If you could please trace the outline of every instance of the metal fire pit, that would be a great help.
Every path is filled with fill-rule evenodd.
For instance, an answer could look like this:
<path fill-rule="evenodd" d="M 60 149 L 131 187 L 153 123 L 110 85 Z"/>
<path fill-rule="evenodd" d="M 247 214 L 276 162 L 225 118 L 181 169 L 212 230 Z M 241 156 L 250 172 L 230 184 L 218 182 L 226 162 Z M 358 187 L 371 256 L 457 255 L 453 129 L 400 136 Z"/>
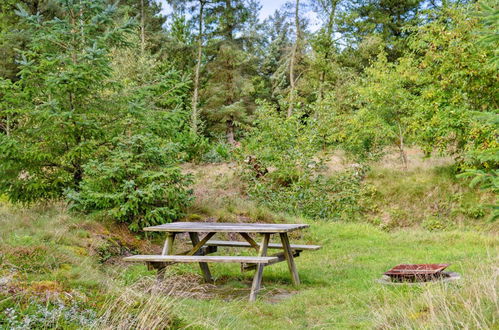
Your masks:
<path fill-rule="evenodd" d="M 444 272 L 442 271 L 450 265 L 448 264 L 402 264 L 396 266 L 384 273 L 385 275 L 389 277 L 392 282 L 424 282 L 433 281 L 439 279 L 443 277 L 448 277 L 449 272 Z"/>

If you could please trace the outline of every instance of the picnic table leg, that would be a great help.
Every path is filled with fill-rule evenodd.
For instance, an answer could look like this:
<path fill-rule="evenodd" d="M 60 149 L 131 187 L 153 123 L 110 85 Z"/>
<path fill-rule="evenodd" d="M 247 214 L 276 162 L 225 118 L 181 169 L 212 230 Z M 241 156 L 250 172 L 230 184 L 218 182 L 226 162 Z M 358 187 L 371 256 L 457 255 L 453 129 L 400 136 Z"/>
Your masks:
<path fill-rule="evenodd" d="M 289 270 L 292 276 L 292 281 L 294 285 L 299 285 L 300 283 L 299 275 L 298 274 L 294 260 L 293 253 L 290 246 L 289 239 L 287 233 L 280 233 L 280 236 L 282 244 L 284 251 L 285 258 L 286 258 Z"/>
<path fill-rule="evenodd" d="M 163 255 L 172 255 L 173 253 L 173 245 L 175 237 L 175 233 L 168 233 L 163 247 L 162 254 Z M 157 270 L 157 279 L 159 280 L 163 280 L 166 267 L 166 263 L 156 263 L 155 267 Z"/>
<path fill-rule="evenodd" d="M 204 279 L 207 283 L 211 283 L 213 282 L 210 270 L 209 269 L 208 264 L 204 262 L 200 262 L 199 265 L 202 271 Z M 199 236 L 197 232 L 189 232 L 189 235 L 193 246 L 196 246 L 199 242 Z"/>
<path fill-rule="evenodd" d="M 250 294 L 249 301 L 254 301 L 256 300 L 256 296 L 259 290 L 260 290 L 263 273 L 264 264 L 258 264 L 256 270 L 252 284 L 251 292 Z M 260 246 L 258 256 L 263 257 L 267 255 L 267 249 L 270 237 L 270 234 L 266 233 L 264 236 L 262 244 Z"/>
<path fill-rule="evenodd" d="M 175 233 L 169 233 L 167 234 L 167 238 L 166 240 L 162 251 L 162 255 L 172 255 L 173 253 L 173 245 L 175 237 Z"/>

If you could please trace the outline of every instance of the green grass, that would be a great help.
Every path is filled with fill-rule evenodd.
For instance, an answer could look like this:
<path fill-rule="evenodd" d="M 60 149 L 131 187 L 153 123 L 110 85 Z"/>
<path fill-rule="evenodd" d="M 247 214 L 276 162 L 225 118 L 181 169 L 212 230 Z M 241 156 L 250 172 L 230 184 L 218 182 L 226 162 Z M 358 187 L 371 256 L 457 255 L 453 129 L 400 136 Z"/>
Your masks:
<path fill-rule="evenodd" d="M 398 171 L 377 166 L 372 169 L 365 182 L 372 186 L 373 196 L 364 202 L 367 210 L 366 219 L 383 229 L 388 230 L 404 227 L 420 226 L 429 230 L 450 230 L 458 228 L 472 228 L 486 231 L 497 230 L 497 224 L 486 222 L 491 210 L 486 206 L 493 203 L 496 197 L 491 193 L 470 189 L 462 179 L 456 179 L 454 170 L 452 166 L 448 166 L 425 168 L 419 168 L 407 171 Z"/>
<path fill-rule="evenodd" d="M 379 322 L 380 316 L 400 308 L 401 301 L 416 301 L 433 290 L 442 289 L 437 285 L 429 285 L 422 287 L 404 287 L 388 288 L 376 282 L 383 272 L 394 265 L 401 263 L 452 263 L 451 269 L 462 274 L 464 278 L 460 283 L 446 285 L 444 289 L 450 293 L 449 307 L 461 303 L 460 299 L 470 299 L 467 303 L 474 304 L 473 297 L 467 297 L 468 279 L 486 276 L 490 271 L 497 255 L 498 241 L 496 237 L 472 232 L 458 231 L 436 233 L 420 230 L 399 231 L 392 233 L 384 232 L 370 225 L 337 223 L 314 222 L 301 241 L 321 244 L 324 248 L 315 252 L 305 252 L 296 260 L 303 285 L 295 289 L 291 284 L 286 266 L 282 263 L 265 269 L 264 276 L 265 290 L 256 304 L 248 304 L 242 296 L 228 302 L 222 299 L 201 300 L 189 299 L 182 301 L 176 310 L 190 319 L 199 320 L 206 327 L 232 328 L 244 324 L 246 328 L 368 328 L 384 325 Z M 228 274 L 236 279 L 241 277 L 237 266 L 217 265 L 212 267 L 214 275 L 221 277 Z M 411 320 L 415 327 L 422 325 L 432 327 L 432 323 L 427 323 L 424 306 L 414 306 L 414 310 L 406 311 L 417 316 Z M 296 293 L 278 303 L 271 303 L 272 290 L 283 289 Z M 492 327 L 494 321 L 492 312 L 482 320 L 481 327 Z M 471 326 L 473 321 L 461 313 L 455 316 Z M 497 312 L 497 306 L 491 301 L 482 301 L 489 305 L 493 312 Z M 251 278 L 249 274 L 243 278 L 249 286 Z M 488 290 L 498 289 L 491 286 Z"/>

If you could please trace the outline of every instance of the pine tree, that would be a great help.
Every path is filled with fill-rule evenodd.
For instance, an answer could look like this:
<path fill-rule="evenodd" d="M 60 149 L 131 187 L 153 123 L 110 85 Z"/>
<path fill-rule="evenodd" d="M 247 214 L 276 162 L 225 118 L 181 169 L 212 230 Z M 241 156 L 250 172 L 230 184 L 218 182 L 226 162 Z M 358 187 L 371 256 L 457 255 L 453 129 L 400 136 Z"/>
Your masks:
<path fill-rule="evenodd" d="M 264 46 L 266 50 L 266 54 L 263 60 L 262 69 L 262 73 L 265 79 L 265 85 L 269 92 L 264 96 L 273 103 L 279 112 L 281 111 L 279 99 L 284 95 L 284 91 L 289 87 L 289 83 L 287 66 L 289 50 L 292 48 L 292 42 L 290 38 L 291 32 L 291 24 L 282 10 L 278 10 L 273 15 L 266 19 L 264 24 L 266 27 L 263 31 L 266 37 L 266 42 Z"/>
<path fill-rule="evenodd" d="M 24 29 L 25 26 L 21 18 L 15 13 L 17 6 L 20 6 L 29 13 L 34 14 L 38 13 L 49 19 L 53 17 L 60 10 L 57 3 L 51 0 L 23 0 L 19 1 L 11 0 L 5 0 L 0 2 L 0 77 L 14 81 L 18 80 L 17 74 L 19 70 L 16 60 L 17 54 L 16 49 L 23 49 L 28 42 L 30 37 Z"/>
<path fill-rule="evenodd" d="M 238 33 L 243 30 L 248 19 L 251 15 L 245 5 L 245 1 L 239 0 L 226 0 L 215 3 L 206 14 L 217 21 L 216 27 L 212 33 L 211 50 L 214 60 L 209 63 L 207 68 L 210 74 L 209 80 L 203 91 L 203 95 L 205 100 L 204 111 L 207 117 L 212 123 L 214 129 L 220 131 L 224 125 L 225 135 L 228 143 L 235 145 L 236 127 L 245 123 L 251 107 L 249 97 L 253 89 L 251 78 L 248 74 L 248 67 L 251 63 L 250 56 L 243 50 L 243 39 L 236 37 Z"/>
<path fill-rule="evenodd" d="M 0 190 L 13 200 L 30 201 L 39 198 L 51 198 L 60 196 L 67 187 L 77 188 L 83 178 L 83 164 L 111 141 L 110 135 L 116 130 L 121 130 L 118 124 L 123 116 L 121 112 L 124 107 L 117 91 L 119 86 L 108 79 L 111 74 L 110 48 L 123 43 L 131 25 L 115 26 L 113 20 L 116 16 L 116 6 L 107 6 L 104 0 L 59 1 L 60 13 L 55 19 L 46 19 L 39 13 L 32 15 L 20 7 L 18 13 L 26 25 L 31 39 L 22 55 L 19 85 L 28 104 L 18 114 L 19 125 L 8 134 L 0 136 L 0 171 L 2 178 Z"/>
<path fill-rule="evenodd" d="M 120 0 L 118 9 L 125 18 L 135 18 L 138 23 L 137 28 L 140 39 L 140 44 L 141 52 L 144 53 L 146 49 L 153 53 L 159 53 L 166 40 L 166 35 L 163 26 L 166 21 L 166 17 L 161 14 L 161 7 L 160 3 L 154 0 Z"/>

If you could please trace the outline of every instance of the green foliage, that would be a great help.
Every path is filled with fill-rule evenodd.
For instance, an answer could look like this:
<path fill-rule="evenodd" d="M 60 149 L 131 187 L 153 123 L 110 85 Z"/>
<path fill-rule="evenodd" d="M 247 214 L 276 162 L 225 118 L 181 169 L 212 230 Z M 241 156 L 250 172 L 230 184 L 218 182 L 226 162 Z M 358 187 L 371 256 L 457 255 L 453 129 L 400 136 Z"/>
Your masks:
<path fill-rule="evenodd" d="M 441 9 L 427 11 L 431 19 L 425 24 L 408 30 L 407 44 L 408 50 L 400 54 L 398 61 L 392 63 L 382 50 L 376 59 L 364 72 L 364 76 L 350 84 L 351 94 L 338 95 L 338 91 L 333 91 L 316 105 L 317 114 L 326 124 L 321 133 L 328 143 L 338 144 L 357 158 L 369 158 L 380 154 L 385 147 L 391 145 L 397 146 L 404 160 L 404 145 L 417 143 L 426 153 L 437 152 L 453 155 L 463 164 L 464 154 L 491 148 L 492 154 L 497 144 L 497 129 L 491 121 L 476 120 L 475 113 L 496 115 L 497 103 L 496 92 L 497 88 L 496 69 L 490 62 L 495 53 L 487 43 L 479 42 L 486 26 L 492 26 L 489 21 L 479 22 L 472 6 L 452 6 Z"/>
<path fill-rule="evenodd" d="M 499 147 L 497 139 L 497 133 L 499 130 L 499 114 L 496 108 L 490 112 L 475 112 L 474 117 L 478 122 L 486 125 L 492 132 L 491 139 L 477 148 L 469 151 L 466 158 L 466 164 L 470 167 L 457 177 L 463 178 L 472 178 L 470 182 L 471 187 L 479 186 L 483 189 L 489 190 L 497 194 L 499 193 Z M 488 2 L 480 2 L 481 10 L 480 15 L 482 19 L 481 21 L 484 27 L 481 31 L 482 37 L 480 41 L 486 47 L 492 46 L 493 55 L 490 57 L 489 63 L 496 66 L 499 61 L 498 51 L 496 45 L 498 38 L 498 31 L 497 33 L 499 9 L 489 6 Z M 496 204 L 490 206 L 493 210 L 490 219 L 495 220 L 499 218 L 499 204 L 496 199 Z"/>
<path fill-rule="evenodd" d="M 288 118 L 284 117 L 268 104 L 263 102 L 257 111 L 257 120 L 253 132 L 243 143 L 242 155 L 245 159 L 241 163 L 243 167 L 244 177 L 248 183 L 248 193 L 261 203 L 274 210 L 315 218 L 333 219 L 338 218 L 349 219 L 357 214 L 361 209 L 357 202 L 364 192 L 361 183 L 364 173 L 362 166 L 328 177 L 320 175 L 321 159 L 316 156 L 320 146 L 316 132 L 317 126 L 313 119 L 302 118 L 299 112 Z"/>
<path fill-rule="evenodd" d="M 471 178 L 470 183 L 470 187 L 479 187 L 483 189 L 491 191 L 496 194 L 499 194 L 499 146 L 497 140 L 488 145 L 483 146 L 482 149 L 474 150 L 468 152 L 465 159 L 465 163 L 468 168 L 464 170 L 465 171 L 457 176 L 461 178 Z M 479 113 L 475 116 L 478 121 L 486 121 L 496 132 L 499 131 L 499 114 L 486 112 L 484 113 Z M 499 218 L 499 202 L 496 200 L 495 204 L 491 205 L 492 209 L 491 219 L 495 220 Z"/>
<path fill-rule="evenodd" d="M 17 126 L 11 133 L 0 136 L 0 171 L 2 178 L 0 190 L 15 201 L 29 202 L 41 198 L 52 198 L 60 196 L 63 190 L 69 186 L 76 187 L 82 179 L 84 163 L 94 156 L 107 142 L 117 127 L 114 123 L 119 122 L 122 102 L 115 83 L 109 80 L 111 72 L 109 51 L 112 46 L 122 44 L 131 24 L 116 26 L 112 20 L 117 8 L 106 5 L 105 1 L 94 1 L 85 0 L 77 2 L 60 1 L 59 5 L 64 9 L 59 17 L 46 21 L 40 14 L 31 15 L 20 7 L 18 13 L 27 25 L 31 40 L 22 55 L 19 86 L 20 93 L 9 99 L 18 98 L 27 102 L 16 114 Z"/>
<path fill-rule="evenodd" d="M 387 53 L 391 61 L 399 57 L 407 48 L 407 36 L 411 34 L 405 29 L 409 26 L 419 26 L 420 22 L 424 19 L 423 9 L 431 6 L 435 6 L 435 2 L 429 2 L 418 0 L 390 0 L 386 1 L 372 0 L 353 0 L 342 4 L 345 8 L 340 15 L 338 24 L 340 32 L 344 34 L 344 37 L 352 43 L 361 46 L 353 49 L 356 58 L 351 63 L 357 66 L 367 65 L 371 54 L 363 52 L 362 48 L 362 44 L 366 44 L 375 39 L 379 40 L 379 43 Z"/>
<path fill-rule="evenodd" d="M 494 53 L 491 63 L 498 65 L 499 63 L 499 49 L 497 48 L 497 44 L 499 41 L 499 7 L 496 2 L 484 0 L 480 2 L 480 7 L 479 16 L 481 17 L 481 21 L 484 27 L 482 31 L 480 31 L 482 35 L 481 42 L 487 46 L 491 48 Z"/>
<path fill-rule="evenodd" d="M 231 159 L 232 155 L 232 147 L 224 142 L 219 142 L 211 145 L 206 153 L 202 157 L 202 162 L 213 163 L 218 163 L 227 161 Z"/>
<path fill-rule="evenodd" d="M 185 208 L 191 201 L 191 191 L 186 188 L 190 182 L 189 178 L 183 175 L 176 165 L 177 145 L 170 143 L 165 143 L 157 137 L 152 135 L 136 135 L 128 137 L 124 137 L 117 141 L 115 146 L 106 157 L 101 160 L 94 160 L 89 162 L 84 166 L 85 176 L 79 187 L 79 191 L 71 190 L 67 192 L 68 199 L 72 201 L 74 209 L 85 211 L 100 211 L 118 221 L 126 223 L 132 231 L 138 231 L 147 226 L 159 224 L 176 220 L 184 215 Z"/>
<path fill-rule="evenodd" d="M 249 188 L 250 195 L 262 204 L 272 210 L 302 216 L 313 219 L 343 220 L 350 221 L 357 218 L 364 209 L 359 203 L 360 199 L 364 197 L 366 193 L 361 181 L 362 176 L 356 169 L 338 173 L 330 177 L 319 176 L 310 178 L 301 178 L 298 180 L 290 183 L 286 186 L 272 185 L 265 181 L 255 181 L 253 186 Z"/>
<path fill-rule="evenodd" d="M 256 112 L 256 119 L 254 123 L 255 128 L 251 131 L 250 136 L 243 142 L 243 155 L 254 156 L 263 168 L 274 168 L 268 175 L 269 178 L 280 185 L 287 185 L 301 177 L 309 176 L 321 161 L 313 158 L 319 149 L 319 145 L 315 133 L 315 126 L 312 119 L 301 118 L 301 113 L 288 118 L 277 112 L 276 109 L 267 103 L 262 103 Z M 253 164 L 247 164 L 251 167 Z"/>
<path fill-rule="evenodd" d="M 220 133 L 225 131 L 227 138 L 227 142 L 233 144 L 235 139 L 236 128 L 240 127 L 248 122 L 248 111 L 251 107 L 249 100 L 250 94 L 253 90 L 252 82 L 243 69 L 248 65 L 248 55 L 233 44 L 231 43 L 221 44 L 217 52 L 216 59 L 208 66 L 213 72 L 209 84 L 207 84 L 206 89 L 202 92 L 206 100 L 203 112 L 211 124 L 214 131 Z"/>
<path fill-rule="evenodd" d="M 453 9 L 449 9 L 444 16 L 420 29 L 411 41 L 411 46 L 414 51 L 422 55 L 414 64 L 418 66 L 417 83 L 421 86 L 418 90 L 419 96 L 416 100 L 416 116 L 414 121 L 419 143 L 428 150 L 438 150 L 462 155 L 463 151 L 482 148 L 479 146 L 489 144 L 495 139 L 493 131 L 486 125 L 473 119 L 473 111 L 485 111 L 497 108 L 497 100 L 493 94 L 497 87 L 497 81 L 494 77 L 495 70 L 490 66 L 485 64 L 491 55 L 490 51 L 477 43 L 479 23 L 476 19 L 469 17 L 471 13 Z"/>

